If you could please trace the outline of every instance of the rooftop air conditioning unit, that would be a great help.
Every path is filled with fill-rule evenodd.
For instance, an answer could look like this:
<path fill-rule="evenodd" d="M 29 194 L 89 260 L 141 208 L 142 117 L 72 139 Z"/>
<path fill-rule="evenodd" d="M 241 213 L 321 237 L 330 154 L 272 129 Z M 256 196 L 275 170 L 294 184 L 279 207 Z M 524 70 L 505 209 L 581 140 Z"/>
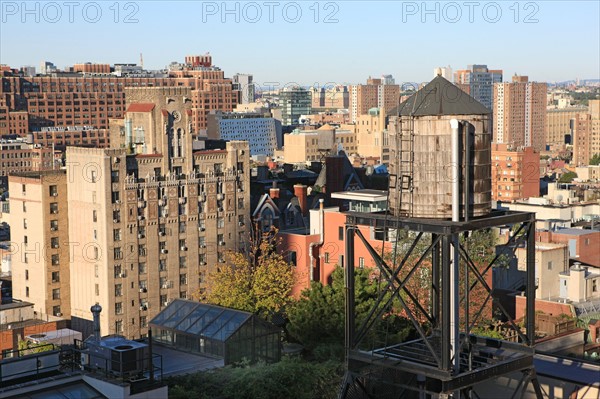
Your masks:
<path fill-rule="evenodd" d="M 163 254 L 167 254 L 168 252 L 168 250 L 163 248 L 162 250 L 161 248 L 161 253 Z"/>

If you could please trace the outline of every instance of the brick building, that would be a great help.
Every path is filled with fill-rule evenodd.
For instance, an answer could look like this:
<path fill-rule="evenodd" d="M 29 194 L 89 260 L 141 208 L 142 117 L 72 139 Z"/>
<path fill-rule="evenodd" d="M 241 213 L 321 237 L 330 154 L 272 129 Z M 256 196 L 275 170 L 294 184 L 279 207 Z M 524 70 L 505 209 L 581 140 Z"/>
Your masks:
<path fill-rule="evenodd" d="M 538 197 L 540 193 L 540 162 L 539 153 L 535 152 L 532 147 L 516 147 L 506 144 L 492 144 L 492 200 L 507 202 L 525 198 Z"/>

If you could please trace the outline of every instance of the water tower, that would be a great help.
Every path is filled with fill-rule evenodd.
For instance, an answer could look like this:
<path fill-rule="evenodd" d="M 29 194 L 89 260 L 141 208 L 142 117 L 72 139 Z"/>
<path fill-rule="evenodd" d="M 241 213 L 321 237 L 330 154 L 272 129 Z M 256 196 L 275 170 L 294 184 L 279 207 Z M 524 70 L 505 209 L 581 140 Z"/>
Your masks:
<path fill-rule="evenodd" d="M 340 394 L 341 398 L 408 398 L 476 397 L 477 384 L 486 384 L 500 375 L 518 375 L 519 381 L 516 390 L 524 390 L 530 381 L 539 399 L 542 395 L 533 365 L 535 286 L 535 215 L 531 213 L 491 210 L 491 111 L 442 77 L 437 76 L 402 104 L 388 125 L 390 147 L 388 209 L 385 213 L 347 212 L 345 241 L 346 305 L 346 373 Z M 520 246 L 526 246 L 526 329 L 520 328 L 487 282 L 486 276 L 498 262 L 499 256 L 484 265 L 475 262 L 466 238 L 474 232 L 495 227 L 510 228 L 513 232 L 506 246 L 513 251 Z M 355 241 L 357 237 L 370 253 L 382 276 L 381 294 L 364 320 L 356 320 L 354 287 Z M 407 342 L 393 342 L 394 330 L 385 335 L 385 342 L 370 347 L 366 341 L 383 315 L 390 314 L 395 299 L 416 330 L 418 338 Z M 471 329 L 480 322 L 483 310 L 490 299 L 515 333 L 515 343 L 473 335 Z M 387 237 L 398 256 L 384 258 L 380 248 L 374 248 L 357 227 L 365 225 Z M 422 293 L 412 292 L 409 284 L 416 276 L 426 281 L 429 291 L 427 304 L 423 304 Z M 488 294 L 482 303 L 473 304 L 469 295 L 476 286 Z M 394 242 L 402 234 L 410 240 L 401 244 Z"/>

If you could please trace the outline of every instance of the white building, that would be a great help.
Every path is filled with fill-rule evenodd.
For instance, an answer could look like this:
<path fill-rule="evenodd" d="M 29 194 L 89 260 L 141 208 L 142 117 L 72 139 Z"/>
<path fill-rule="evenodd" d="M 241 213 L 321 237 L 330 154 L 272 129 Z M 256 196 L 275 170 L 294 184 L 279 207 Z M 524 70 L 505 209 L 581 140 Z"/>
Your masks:
<path fill-rule="evenodd" d="M 255 102 L 255 86 L 253 82 L 253 75 L 249 74 L 238 74 L 233 75 L 233 81 L 234 85 L 237 85 L 237 89 L 241 91 L 241 104 L 246 104 Z"/>

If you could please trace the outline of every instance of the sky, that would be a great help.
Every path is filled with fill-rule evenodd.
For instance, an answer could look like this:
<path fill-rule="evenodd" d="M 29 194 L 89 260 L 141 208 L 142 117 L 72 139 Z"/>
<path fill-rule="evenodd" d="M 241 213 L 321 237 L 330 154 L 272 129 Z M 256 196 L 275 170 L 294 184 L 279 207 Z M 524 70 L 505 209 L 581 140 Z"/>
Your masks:
<path fill-rule="evenodd" d="M 433 68 L 450 65 L 454 70 L 466 68 L 470 64 L 487 64 L 490 69 L 503 69 L 505 78 L 514 74 L 527 75 L 534 81 L 559 82 L 567 79 L 600 79 L 600 1 L 467 1 L 445 2 L 397 1 L 138 1 L 0 1 L 0 63 L 16 67 L 32 65 L 38 68 L 41 60 L 51 61 L 60 68 L 80 62 L 115 63 L 139 63 L 141 52 L 146 69 L 163 69 L 172 61 L 183 62 L 185 55 L 210 53 L 216 66 L 222 68 L 229 77 L 236 73 L 252 73 L 255 82 L 263 86 L 348 84 L 364 82 L 369 76 L 393 75 L 397 83 L 429 81 L 433 76 Z"/>

